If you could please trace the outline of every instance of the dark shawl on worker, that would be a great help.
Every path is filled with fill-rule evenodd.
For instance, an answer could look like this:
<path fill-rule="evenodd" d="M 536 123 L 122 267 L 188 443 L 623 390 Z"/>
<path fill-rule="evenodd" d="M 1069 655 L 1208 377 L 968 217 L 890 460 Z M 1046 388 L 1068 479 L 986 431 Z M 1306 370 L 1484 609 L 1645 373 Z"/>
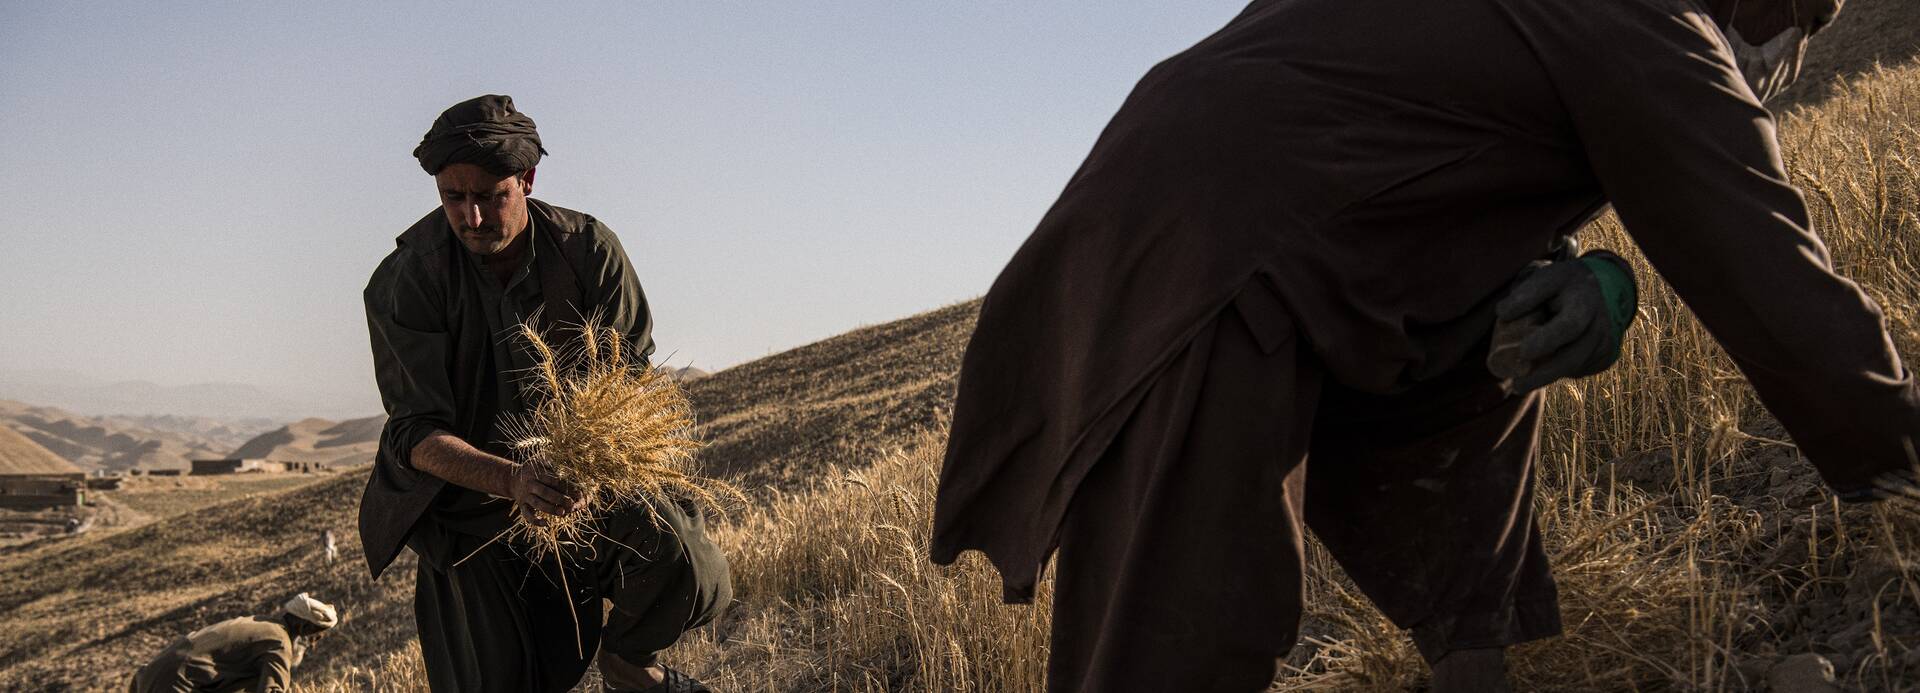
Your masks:
<path fill-rule="evenodd" d="M 376 577 L 394 558 L 446 482 L 411 466 L 412 448 L 435 431 L 447 431 L 483 449 L 498 413 L 492 390 L 501 365 L 495 363 L 485 303 L 478 282 L 493 279 L 465 268 L 470 264 L 443 213 L 436 208 L 395 239 L 397 246 L 374 272 L 363 294 L 377 382 L 388 418 L 383 429 L 374 467 L 360 507 L 359 524 L 368 565 Z M 598 312 L 606 325 L 627 335 L 631 350 L 644 361 L 653 351 L 650 310 L 628 258 L 612 231 L 592 216 L 529 199 L 536 267 L 542 291 L 541 329 L 563 341 L 571 330 L 556 329 Z"/>
<path fill-rule="evenodd" d="M 534 168 L 545 152 L 533 119 L 515 109 L 511 97 L 503 95 L 485 95 L 459 103 L 449 108 L 438 117 L 412 154 L 428 174 L 436 175 L 448 165 L 459 163 L 476 164 L 494 174 L 504 176 Z"/>

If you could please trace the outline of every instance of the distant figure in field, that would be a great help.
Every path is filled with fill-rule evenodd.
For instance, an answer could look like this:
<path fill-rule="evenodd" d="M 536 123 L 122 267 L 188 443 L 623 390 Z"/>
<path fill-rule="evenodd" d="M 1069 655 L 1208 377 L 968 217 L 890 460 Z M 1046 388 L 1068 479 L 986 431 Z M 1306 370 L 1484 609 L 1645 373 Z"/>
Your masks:
<path fill-rule="evenodd" d="M 330 528 L 323 530 L 322 536 L 323 552 L 326 562 L 330 565 L 334 563 L 337 557 L 338 552 L 335 532 Z"/>
<path fill-rule="evenodd" d="M 687 693 L 708 690 L 692 678 L 659 664 L 656 656 L 690 629 L 709 622 L 732 598 L 727 562 L 705 535 L 703 515 L 689 505 L 656 498 L 666 528 L 655 527 L 645 508 L 631 507 L 597 520 L 595 544 L 561 574 L 552 560 L 533 565 L 514 541 L 494 541 L 509 525 L 515 508 L 531 521 L 579 509 L 581 502 L 567 485 L 515 460 L 498 425 L 531 409 L 536 355 L 517 327 L 535 316 L 551 341 L 565 340 L 573 331 L 553 329 L 595 314 L 627 340 L 622 350 L 644 364 L 654 350 L 650 309 L 630 261 L 613 232 L 594 217 L 529 198 L 543 149 L 532 119 L 515 109 L 509 96 L 488 95 L 455 104 L 437 118 L 413 154 L 434 181 L 440 205 L 398 236 L 397 247 L 377 268 L 363 293 L 377 380 L 388 417 L 358 519 L 365 554 L 376 577 L 405 545 L 419 554 L 414 611 L 428 680 L 434 691 L 562 692 L 575 686 L 594 659 L 612 690 Z"/>
<path fill-rule="evenodd" d="M 1411 637 L 1433 669 L 1433 691 L 1504 691 L 1506 646 L 1560 634 L 1559 600 L 1531 507 L 1542 385 L 1607 367 L 1633 304 L 1611 261 L 1539 263 L 1546 248 L 1612 206 L 1647 257 L 1716 337 L 1840 499 L 1866 502 L 1913 491 L 1920 394 L 1883 327 L 1879 308 L 1853 283 L 1837 275 L 1783 166 L 1766 98 L 1795 76 L 1807 38 L 1835 18 L 1842 0 L 1258 0 L 1216 33 L 1149 70 L 1100 136 L 1086 161 L 986 295 L 963 365 L 935 514 L 932 560 L 946 564 L 968 549 L 982 550 L 1003 576 L 1008 601 L 1030 601 L 1046 561 L 1058 549 L 1048 684 L 1052 691 L 1264 691 L 1295 639 L 1302 606 L 1304 528 L 1310 527 L 1369 598 Z"/>
<path fill-rule="evenodd" d="M 239 617 L 208 626 L 176 640 L 133 676 L 130 693 L 186 693 L 244 691 L 256 693 L 283 693 L 291 689 L 291 673 L 303 657 L 308 642 L 338 623 L 336 609 L 303 593 L 288 600 L 277 613 L 266 617 Z"/>

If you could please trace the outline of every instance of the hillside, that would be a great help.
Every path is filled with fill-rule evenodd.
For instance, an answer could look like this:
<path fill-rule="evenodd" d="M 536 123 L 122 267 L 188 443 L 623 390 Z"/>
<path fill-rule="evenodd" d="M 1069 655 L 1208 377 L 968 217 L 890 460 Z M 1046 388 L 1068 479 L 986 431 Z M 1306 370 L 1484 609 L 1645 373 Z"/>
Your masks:
<path fill-rule="evenodd" d="M 790 490 L 813 481 L 826 466 L 859 464 L 916 430 L 943 419 L 953 394 L 962 346 L 971 333 L 978 303 L 969 302 L 849 333 L 724 370 L 691 383 L 688 388 L 708 443 L 700 458 L 710 474 L 731 479 L 748 489 L 770 486 Z"/>
<path fill-rule="evenodd" d="M 354 516 L 365 477 L 356 473 L 322 479 L 313 485 L 222 504 L 120 533 L 86 536 L 0 556 L 0 643 L 0 690 L 98 690 L 109 688 L 166 640 L 217 618 L 269 609 L 276 600 L 302 589 L 336 602 L 348 613 L 347 625 L 326 639 L 303 667 L 303 679 L 346 679 L 341 690 L 361 690 L 383 654 L 403 650 L 412 635 L 410 552 L 377 583 L 366 579 Z M 903 444 L 938 422 L 977 305 L 969 303 L 854 332 L 714 374 L 691 384 L 691 395 L 712 444 L 702 456 L 710 468 L 768 499 L 766 484 L 793 492 L 830 476 L 829 469 L 861 463 L 876 451 Z M 339 450 L 378 435 L 379 417 L 336 423 L 316 419 L 297 422 L 242 446 L 235 453 Z M 334 528 L 343 560 L 329 567 L 319 560 L 318 532 Z"/>
<path fill-rule="evenodd" d="M 179 416 L 85 416 L 57 408 L 0 400 L 0 426 L 19 432 L 54 453 L 84 469 L 123 470 L 133 468 L 185 468 L 191 458 L 225 457 L 227 452 L 274 425 L 265 419 L 229 420 Z"/>
<path fill-rule="evenodd" d="M 1664 284 L 1643 273 L 1642 317 L 1619 364 L 1603 375 L 1550 390 L 1536 507 L 1562 590 L 1568 635 L 1517 650 L 1513 669 L 1521 690 L 1762 690 L 1774 665 L 1801 652 L 1830 657 L 1847 688 L 1873 691 L 1920 689 L 1920 516 L 1891 506 L 1841 507 L 1828 497 L 1725 357 Z M 688 385 L 710 446 L 702 456 L 710 472 L 746 487 L 756 504 L 715 522 L 714 535 L 733 563 L 738 603 L 722 623 L 692 636 L 666 659 L 730 691 L 1034 690 L 1045 650 L 1046 592 L 1037 608 L 1000 607 L 995 579 L 975 556 L 953 569 L 930 567 L 924 553 L 943 419 L 978 303 L 966 303 L 863 329 L 717 373 Z M 322 643 L 299 673 L 310 691 L 418 690 L 417 658 L 408 652 L 412 636 L 410 555 L 378 583 L 366 579 L 352 522 L 364 476 L 355 473 L 203 508 L 135 529 L 42 543 L 0 558 L 0 690 L 106 690 L 166 639 L 212 620 L 267 609 L 290 592 L 309 590 L 346 608 L 346 624 Z M 1920 64 L 1875 74 L 1846 94 L 1783 121 L 1786 157 L 1840 266 L 1874 293 L 1908 359 L 1920 356 L 1920 290 L 1910 270 L 1920 259 L 1920 131 Z M 1294 651 L 1283 685 L 1318 690 L 1408 690 L 1423 687 L 1426 670 L 1400 633 L 1361 600 L 1323 551 L 1311 552 L 1306 641 Z M 325 421 L 289 425 L 285 435 L 295 446 L 352 438 Z M 1607 220 L 1587 237 L 1644 265 L 1616 224 Z M 321 563 L 316 534 L 327 527 L 340 535 L 343 561 Z"/>
<path fill-rule="evenodd" d="M 1895 66 L 1903 64 L 1920 55 L 1920 4 L 1909 0 L 1849 0 L 1832 26 L 1824 30 L 1809 45 L 1800 80 L 1780 96 L 1776 107 L 1784 110 L 1796 105 L 1813 105 L 1828 98 L 1835 86 L 1871 71 L 1876 64 Z"/>
<path fill-rule="evenodd" d="M 372 659 L 411 634 L 411 556 L 404 556 L 391 578 L 374 584 L 361 563 L 352 516 L 364 477 L 356 474 L 331 477 L 295 490 L 257 495 L 120 532 L 100 532 L 0 556 L 0 657 L 0 691 L 93 691 L 123 689 L 129 672 L 173 638 L 202 625 L 240 614 L 264 613 L 294 592 L 311 591 L 347 608 L 346 625 L 308 654 L 310 671 L 330 671 Z M 332 527 L 340 539 L 343 559 L 329 566 L 322 558 L 319 532 Z"/>
<path fill-rule="evenodd" d="M 686 366 L 682 367 L 668 367 L 666 370 L 667 374 L 677 382 L 684 384 L 703 378 L 711 374 L 711 372 L 691 366 Z"/>
<path fill-rule="evenodd" d="M 375 455 L 385 416 L 375 416 L 338 422 L 316 418 L 308 418 L 259 435 L 221 456 L 248 459 L 268 459 L 285 461 L 316 462 L 334 465 L 358 464 L 370 461 Z"/>
<path fill-rule="evenodd" d="M 8 428 L 0 427 L 0 474 L 52 474 L 81 472 L 80 468 L 40 446 L 27 437 Z"/>

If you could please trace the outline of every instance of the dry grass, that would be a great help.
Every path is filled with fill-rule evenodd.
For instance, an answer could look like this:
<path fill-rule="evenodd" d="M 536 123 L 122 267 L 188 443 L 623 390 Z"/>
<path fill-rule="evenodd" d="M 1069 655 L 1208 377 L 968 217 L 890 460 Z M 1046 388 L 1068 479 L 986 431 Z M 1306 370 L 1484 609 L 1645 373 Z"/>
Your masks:
<path fill-rule="evenodd" d="M 1601 376 L 1553 388 L 1548 405 L 1537 508 L 1561 584 L 1568 635 L 1518 649 L 1513 672 L 1521 690 L 1754 690 L 1772 661 L 1812 650 L 1830 655 L 1847 686 L 1862 690 L 1915 690 L 1920 677 L 1920 520 L 1886 507 L 1837 507 L 1714 343 L 1662 283 L 1643 275 L 1642 317 L 1618 366 Z M 754 506 L 712 531 L 734 564 L 738 603 L 725 620 L 667 652 L 667 661 L 735 691 L 1036 689 L 1046 653 L 1047 607 L 1000 606 L 997 577 L 974 555 L 952 568 L 933 568 L 924 553 L 940 437 L 938 425 L 975 307 L 967 304 L 862 331 L 717 374 L 695 385 L 693 397 L 717 449 L 707 451 L 726 478 L 767 483 Z M 1884 308 L 1903 354 L 1920 356 L 1920 194 L 1914 169 L 1920 150 L 1920 66 L 1906 66 L 1856 83 L 1818 110 L 1794 114 L 1782 125 L 1787 159 L 1843 272 L 1864 284 Z M 0 687 L 33 689 L 76 656 L 97 667 L 134 660 L 159 634 L 66 644 L 76 631 L 56 614 L 102 595 L 53 588 L 48 580 L 77 584 L 142 564 L 108 554 L 166 545 L 175 570 L 195 564 L 182 526 L 131 544 L 89 538 L 62 552 L 35 553 L 54 572 L 33 589 L 0 587 L 0 606 L 31 620 L 0 631 Z M 1405 638 L 1364 602 L 1317 546 L 1310 556 L 1307 642 L 1294 652 L 1280 687 L 1315 690 L 1404 690 L 1422 685 L 1427 672 Z M 303 674 L 321 682 L 307 690 L 421 690 L 419 665 L 408 644 L 407 590 L 356 596 L 359 617 L 341 631 L 379 628 L 386 653 L 310 662 Z M 181 573 L 166 603 L 247 606 L 264 600 L 217 595 L 221 573 Z M 1588 238 L 1644 265 L 1617 226 L 1605 221 Z M 267 509 L 246 506 L 217 521 L 243 523 Z M 29 574 L 18 563 L 0 566 L 0 579 Z"/>
<path fill-rule="evenodd" d="M 15 551 L 0 551 L 0 691 L 94 691 L 123 689 L 131 672 L 176 637 L 201 626 L 240 615 L 268 613 L 293 594 L 306 590 L 343 610 L 343 624 L 310 652 L 302 672 L 325 672 L 344 665 L 374 662 L 411 638 L 412 556 L 404 555 L 392 570 L 407 579 L 374 581 L 368 577 L 353 524 L 354 505 L 366 476 L 358 474 L 296 477 L 306 483 L 291 489 L 264 483 L 239 484 L 216 503 L 209 490 L 186 488 L 180 504 L 164 507 L 168 517 L 131 529 L 108 528 Z M 329 565 L 321 554 L 320 533 L 331 528 L 340 539 L 341 559 Z M 161 512 L 163 490 L 147 489 L 148 502 Z"/>
<path fill-rule="evenodd" d="M 559 515 L 543 515 L 536 523 L 527 513 L 515 512 L 506 538 L 533 551 L 532 559 L 591 544 L 594 521 L 624 507 L 644 507 L 657 526 L 665 522 L 653 505 L 656 499 L 682 498 L 710 511 L 723 511 L 722 498 L 743 500 L 743 496 L 728 483 L 699 476 L 693 453 L 699 448 L 691 406 L 675 380 L 664 372 L 633 361 L 624 350 L 623 334 L 588 319 L 570 350 L 556 350 L 531 323 L 521 327 L 522 336 L 541 357 L 536 366 L 535 406 L 525 418 L 507 421 L 508 439 L 523 463 L 571 488 L 581 500 L 581 510 Z"/>
<path fill-rule="evenodd" d="M 1920 689 L 1920 568 L 1920 520 L 1888 507 L 1838 507 L 1730 362 L 1672 291 L 1643 270 L 1641 317 L 1617 366 L 1602 375 L 1554 387 L 1547 406 L 1538 509 L 1562 591 L 1567 636 L 1519 648 L 1513 674 L 1524 690 L 1747 690 L 1757 688 L 1774 659 L 1797 652 L 1821 652 L 1834 660 L 1843 682 L 1866 691 Z M 1920 66 L 1906 66 L 1851 83 L 1821 108 L 1796 112 L 1782 122 L 1784 153 L 1795 182 L 1806 190 L 1816 225 L 1843 274 L 1861 283 L 1883 308 L 1902 354 L 1920 357 L 1920 218 L 1919 153 Z M 1309 611 L 1332 627 L 1334 646 L 1290 684 L 1337 689 L 1405 690 L 1426 676 L 1416 654 L 1371 607 L 1353 599 L 1331 563 L 1315 562 L 1323 599 Z M 1608 218 L 1587 233 L 1590 244 L 1617 249 L 1642 269 L 1648 266 L 1616 221 Z"/>
<path fill-rule="evenodd" d="M 777 497 L 740 522 L 721 529 L 715 535 L 732 560 L 738 603 L 725 624 L 697 634 L 671 652 L 671 663 L 705 673 L 709 683 L 740 691 L 805 690 L 895 691 L 1037 691 L 1044 672 L 1050 590 L 1043 589 L 1034 607 L 1002 606 L 999 579 L 979 556 L 971 555 L 951 569 L 931 565 L 927 557 L 933 490 L 944 434 L 932 429 L 907 437 L 901 446 L 858 470 L 835 470 L 813 488 Z"/>
<path fill-rule="evenodd" d="M 1561 585 L 1567 635 L 1516 650 L 1513 675 L 1523 690 L 1747 690 L 1759 688 L 1769 665 L 1786 654 L 1815 650 L 1833 658 L 1845 683 L 1864 690 L 1906 690 L 1920 679 L 1920 567 L 1906 557 L 1920 550 L 1920 522 L 1890 509 L 1835 506 L 1718 347 L 1663 282 L 1645 276 L 1642 318 L 1619 365 L 1602 376 L 1556 387 L 1549 398 L 1538 510 Z M 686 663 L 737 690 L 1032 690 L 1040 680 L 1045 654 L 1046 609 L 1001 606 L 992 571 L 973 559 L 951 571 L 930 567 L 924 553 L 937 435 L 841 481 L 781 497 L 718 536 L 736 561 L 742 603 L 730 623 L 675 652 Z M 1797 181 L 1807 189 L 1817 223 L 1845 274 L 1867 285 L 1884 307 L 1904 354 L 1916 354 L 1920 199 L 1912 172 L 1920 136 L 1907 122 L 1920 111 L 1920 67 L 1906 67 L 1852 85 L 1826 107 L 1787 118 L 1785 152 Z M 1404 690 L 1421 686 L 1428 672 L 1408 641 L 1356 593 L 1326 554 L 1313 548 L 1308 635 L 1277 687 L 1312 690 Z M 1609 219 L 1588 232 L 1590 243 L 1614 248 L 1646 267 L 1617 223 Z"/>
<path fill-rule="evenodd" d="M 1517 649 L 1512 671 L 1520 690 L 1758 690 L 1771 663 L 1791 653 L 1814 651 L 1833 657 L 1843 683 L 1859 690 L 1914 690 L 1920 672 L 1920 520 L 1886 507 L 1842 507 L 1833 503 L 1721 351 L 1663 283 L 1643 275 L 1642 316 L 1618 366 L 1598 377 L 1554 387 L 1548 402 L 1537 509 L 1561 585 L 1567 635 Z M 952 569 L 931 567 L 924 554 L 940 433 L 867 437 L 894 443 L 893 451 L 864 449 L 868 466 L 822 468 L 819 443 L 792 442 L 740 458 L 779 468 L 780 453 L 807 454 L 817 481 L 768 490 L 763 503 L 714 534 L 734 563 L 738 602 L 724 624 L 692 636 L 669 654 L 670 662 L 739 691 L 884 690 L 1035 690 L 1041 680 L 1046 650 L 1047 607 L 1000 606 L 997 576 L 974 555 Z M 1880 301 L 1903 354 L 1920 347 L 1920 226 L 1915 154 L 1920 148 L 1920 66 L 1907 66 L 1856 83 L 1818 110 L 1796 113 L 1783 122 L 1786 158 L 1840 267 Z M 1312 547 L 1305 638 L 1276 687 L 1303 690 L 1408 690 L 1422 686 L 1428 671 L 1406 639 L 1357 594 L 1322 549 Z M 755 434 L 791 429 L 798 435 L 833 436 L 795 416 L 767 428 L 736 423 L 743 412 L 787 402 L 791 394 L 754 388 L 746 376 L 722 372 L 712 397 L 738 452 L 752 453 Z M 1587 239 L 1645 265 L 1615 221 L 1592 228 Z M 909 340 L 971 324 L 971 306 L 901 336 Z M 742 368 L 759 376 L 804 357 L 796 352 Z M 965 341 L 950 335 L 922 352 L 952 359 Z M 915 393 L 946 391 L 950 371 L 918 379 Z M 833 376 L 869 380 L 892 363 L 859 362 L 864 371 Z M 832 423 L 857 430 L 859 417 Z M 920 417 L 939 419 L 938 405 Z"/>
<path fill-rule="evenodd" d="M 505 540 L 537 564 L 550 556 L 557 563 L 589 560 L 600 519 L 630 508 L 643 508 L 657 528 L 667 525 L 654 503 L 685 499 L 715 515 L 724 511 L 721 499 L 744 502 L 744 495 L 728 483 L 699 476 L 693 453 L 701 446 L 695 436 L 691 405 L 673 377 L 627 355 L 622 333 L 601 325 L 597 314 L 578 327 L 568 349 L 556 349 L 532 321 L 522 325 L 519 333 L 539 356 L 534 375 L 535 407 L 522 418 L 508 418 L 504 430 L 521 463 L 577 494 L 579 508 L 558 515 L 538 514 L 516 505 L 510 526 L 493 541 Z M 569 613 L 574 618 L 576 647 L 580 647 L 578 613 Z M 564 591 L 567 570 L 557 570 Z"/>
<path fill-rule="evenodd" d="M 381 656 L 367 666 L 349 665 L 339 668 L 331 677 L 314 684 L 296 686 L 303 693 L 398 693 L 429 690 L 418 641 L 408 641 L 398 650 Z"/>

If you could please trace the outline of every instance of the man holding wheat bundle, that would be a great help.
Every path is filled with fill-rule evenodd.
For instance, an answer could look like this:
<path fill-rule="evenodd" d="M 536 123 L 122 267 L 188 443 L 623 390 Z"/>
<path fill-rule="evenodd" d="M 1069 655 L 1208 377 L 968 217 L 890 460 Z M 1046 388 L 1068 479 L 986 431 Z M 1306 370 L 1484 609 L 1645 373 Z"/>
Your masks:
<path fill-rule="evenodd" d="M 1368 597 L 1411 636 L 1434 670 L 1434 691 L 1505 691 L 1505 647 L 1560 633 L 1558 597 L 1530 505 L 1542 383 L 1592 370 L 1594 336 L 1619 327 L 1600 267 L 1558 263 L 1514 282 L 1552 239 L 1576 231 L 1611 204 L 1646 256 L 1721 343 L 1837 495 L 1853 502 L 1912 493 L 1920 398 L 1869 297 L 1837 274 L 1783 168 L 1765 98 L 1797 73 L 1800 49 L 1840 8 L 1841 0 L 1257 0 L 1217 33 L 1158 65 L 1141 80 L 1056 202 L 989 291 L 964 360 L 933 528 L 932 560 L 948 564 L 966 549 L 982 550 L 1003 575 L 1008 601 L 1031 600 L 1043 566 L 1058 547 L 1049 685 L 1053 691 L 1264 691 L 1295 639 L 1302 608 L 1303 530 L 1309 525 Z"/>
<path fill-rule="evenodd" d="M 369 566 L 376 577 L 406 545 L 419 555 L 415 613 L 429 681 L 435 691 L 565 691 L 578 683 L 598 647 L 598 667 L 613 690 L 688 693 L 708 688 L 654 660 L 685 631 L 710 621 L 732 596 L 726 561 L 705 536 L 700 512 L 677 501 L 622 508 L 594 519 L 590 539 L 575 553 L 537 564 L 508 534 L 516 519 L 535 525 L 584 509 L 580 492 L 535 465 L 518 463 L 503 422 L 526 416 L 541 392 L 535 378 L 542 356 L 519 328 L 532 321 L 552 338 L 589 318 L 619 334 L 618 348 L 644 365 L 652 350 L 650 310 L 630 262 L 613 233 L 593 217 L 529 198 L 543 148 L 533 122 L 505 96 L 488 95 L 453 105 L 437 119 L 413 154 L 436 182 L 441 205 L 399 236 L 396 249 L 375 270 L 364 295 L 378 383 L 389 416 L 359 516 Z"/>

